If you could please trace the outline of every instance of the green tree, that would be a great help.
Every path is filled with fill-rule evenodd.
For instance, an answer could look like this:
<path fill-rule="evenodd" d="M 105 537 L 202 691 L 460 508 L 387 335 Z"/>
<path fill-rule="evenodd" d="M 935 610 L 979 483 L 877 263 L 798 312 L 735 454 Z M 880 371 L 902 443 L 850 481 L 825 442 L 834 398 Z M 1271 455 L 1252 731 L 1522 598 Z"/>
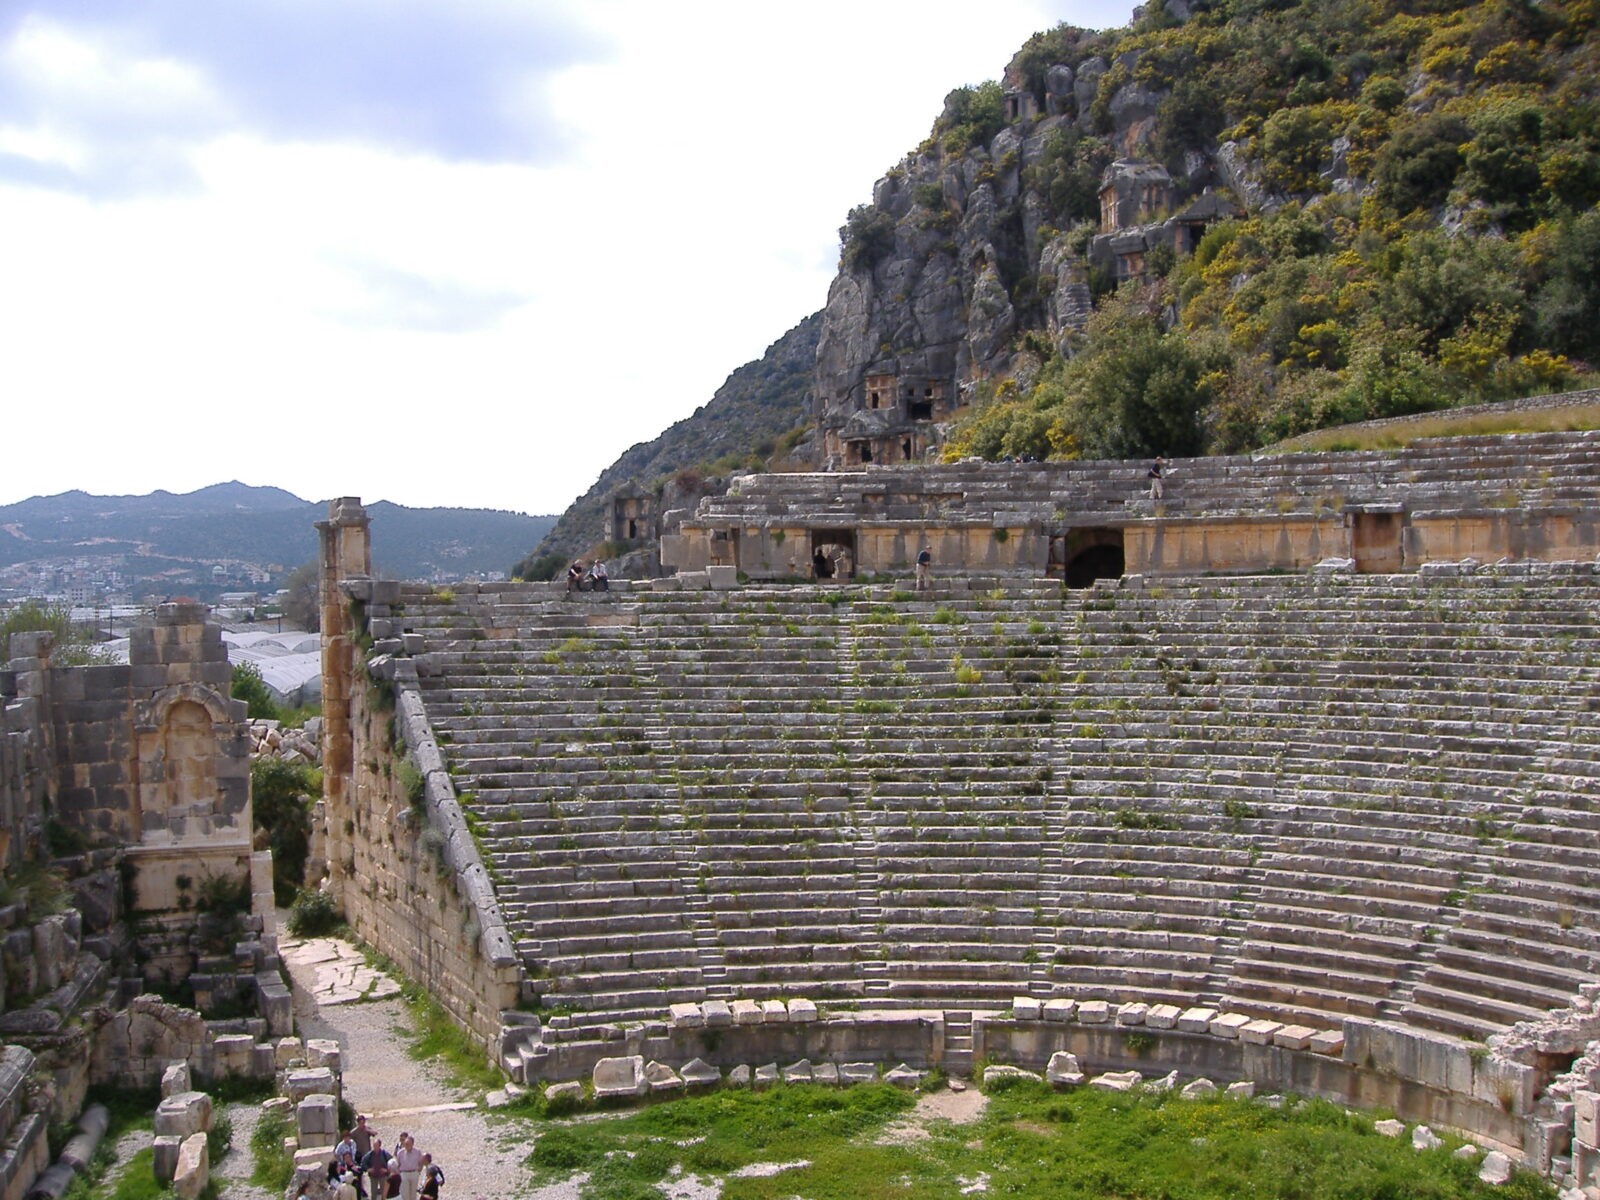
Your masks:
<path fill-rule="evenodd" d="M 50 661 L 57 666 L 84 665 L 111 661 L 108 655 L 94 643 L 92 631 L 72 623 L 69 609 L 64 606 L 46 604 L 37 600 L 27 600 L 0 616 L 0 664 L 10 659 L 12 634 L 31 632 L 50 632 L 55 639 Z"/>
<path fill-rule="evenodd" d="M 303 883 L 311 833 L 311 807 L 322 788 L 321 772 L 307 764 L 287 762 L 278 758 L 262 757 L 251 764 L 253 825 L 266 833 L 268 845 L 273 855 L 274 895 L 276 903 L 283 906 L 291 904 Z"/>
<path fill-rule="evenodd" d="M 232 667 L 232 680 L 230 693 L 232 698 L 245 701 L 248 709 L 248 717 L 252 720 L 278 720 L 282 718 L 282 710 L 267 687 L 258 666 L 251 662 L 238 662 Z"/>
<path fill-rule="evenodd" d="M 308 632 L 318 632 L 320 627 L 319 565 L 314 561 L 297 566 L 286 579 L 283 606 L 284 613 L 293 623 Z"/>

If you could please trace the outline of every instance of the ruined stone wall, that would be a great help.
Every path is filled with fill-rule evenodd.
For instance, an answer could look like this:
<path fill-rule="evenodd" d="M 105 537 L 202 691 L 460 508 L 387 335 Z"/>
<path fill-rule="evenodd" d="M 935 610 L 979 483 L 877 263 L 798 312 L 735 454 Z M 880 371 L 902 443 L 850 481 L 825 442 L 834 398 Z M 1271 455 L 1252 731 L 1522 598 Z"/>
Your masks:
<path fill-rule="evenodd" d="M 414 665 L 392 659 L 402 642 L 392 635 L 399 585 L 371 581 L 366 517 L 357 500 L 336 500 L 329 521 L 319 525 L 323 540 L 324 775 L 323 834 L 332 893 L 356 933 L 438 1001 L 450 1015 L 489 1046 L 499 1035 L 502 1011 L 518 1005 L 523 976 L 493 894 L 493 888 L 466 823 L 418 695 Z"/>
<path fill-rule="evenodd" d="M 46 721 L 48 673 L 39 653 L 48 651 L 48 637 L 25 634 L 13 638 L 15 657 L 9 669 L 0 672 L 0 869 L 8 872 L 39 854 L 49 810 L 50 778 L 53 759 L 49 727 Z"/>

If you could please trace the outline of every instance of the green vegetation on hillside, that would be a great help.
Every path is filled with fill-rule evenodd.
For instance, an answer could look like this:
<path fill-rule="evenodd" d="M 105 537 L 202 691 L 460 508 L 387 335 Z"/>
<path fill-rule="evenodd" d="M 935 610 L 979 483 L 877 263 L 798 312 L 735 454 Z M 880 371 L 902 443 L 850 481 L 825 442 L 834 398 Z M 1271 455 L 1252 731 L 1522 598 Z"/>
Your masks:
<path fill-rule="evenodd" d="M 13 634 L 32 632 L 50 632 L 54 638 L 51 660 L 54 666 L 70 666 L 109 662 L 108 656 L 94 643 L 92 631 L 83 626 L 72 624 L 69 608 L 28 600 L 6 610 L 0 610 L 0 664 L 12 657 L 11 642 Z"/>
<path fill-rule="evenodd" d="M 1554 0 L 1547 4 L 1358 0 L 1290 4 L 1220 0 L 1179 25 L 1157 4 L 1136 28 L 1092 35 L 1065 27 L 1031 39 L 1012 66 L 1041 95 L 1048 65 L 1102 56 L 1112 64 L 1096 85 L 1092 131 L 1058 130 L 1026 182 L 1046 200 L 1054 228 L 1084 230 L 1097 219 L 1096 180 L 1113 155 L 1111 101 L 1129 83 L 1160 96 L 1150 143 L 1176 175 L 1185 154 L 1233 142 L 1273 202 L 1208 231 L 1193 256 L 1150 255 L 1150 278 L 1103 297 L 1090 329 L 1061 355 L 1048 348 L 1038 378 L 993 386 L 957 430 L 948 455 L 1068 457 L 1239 451 L 1333 424 L 1554 391 L 1581 383 L 1600 345 L 1600 105 L 1600 48 L 1592 0 Z"/>
<path fill-rule="evenodd" d="M 759 1095 L 737 1090 L 665 1102 L 613 1119 L 547 1124 L 528 1158 L 541 1182 L 589 1173 L 578 1194 L 585 1199 L 658 1196 L 657 1183 L 689 1176 L 724 1178 L 723 1200 L 927 1198 L 982 1194 L 1051 1200 L 1160 1197 L 1170 1200 L 1234 1200 L 1242 1196 L 1293 1197 L 1297 1200 L 1444 1200 L 1457 1197 L 1527 1200 L 1554 1195 L 1548 1184 L 1524 1172 L 1499 1189 L 1477 1181 L 1478 1163 L 1452 1157 L 1457 1141 L 1420 1154 L 1405 1140 L 1376 1135 L 1371 1119 L 1326 1102 L 1287 1100 L 1281 1108 L 1222 1096 L 1188 1102 L 1173 1094 L 1120 1094 L 1087 1089 L 1063 1095 L 1025 1080 L 990 1097 L 987 1111 L 970 1125 L 928 1120 L 925 1136 L 889 1135 L 888 1122 L 907 1117 L 912 1098 L 880 1084 L 838 1089 L 787 1085 Z M 780 1171 L 733 1173 L 757 1164 L 785 1165 Z"/>

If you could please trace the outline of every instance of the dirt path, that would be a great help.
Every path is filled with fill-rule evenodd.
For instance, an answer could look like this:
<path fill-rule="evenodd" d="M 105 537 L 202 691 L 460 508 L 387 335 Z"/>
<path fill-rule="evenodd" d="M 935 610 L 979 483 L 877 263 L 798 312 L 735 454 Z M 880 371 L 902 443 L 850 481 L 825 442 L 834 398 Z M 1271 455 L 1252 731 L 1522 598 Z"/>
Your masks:
<path fill-rule="evenodd" d="M 447 1174 L 442 1200 L 507 1200 L 528 1191 L 528 1175 L 521 1163 L 530 1148 L 516 1143 L 513 1132 L 491 1125 L 479 1105 L 447 1088 L 436 1065 L 412 1059 L 406 1052 L 405 1005 L 401 999 L 359 999 L 397 991 L 392 982 L 364 967 L 352 947 L 326 939 L 308 943 L 284 936 L 280 941 L 284 962 L 293 982 L 298 1034 L 305 1038 L 332 1038 L 342 1046 L 344 1095 L 390 1148 L 403 1130 L 411 1133 L 422 1151 L 431 1153 Z M 241 1140 L 236 1120 L 235 1144 L 247 1146 L 247 1135 Z M 230 1194 L 245 1200 L 261 1200 L 230 1189 Z"/>

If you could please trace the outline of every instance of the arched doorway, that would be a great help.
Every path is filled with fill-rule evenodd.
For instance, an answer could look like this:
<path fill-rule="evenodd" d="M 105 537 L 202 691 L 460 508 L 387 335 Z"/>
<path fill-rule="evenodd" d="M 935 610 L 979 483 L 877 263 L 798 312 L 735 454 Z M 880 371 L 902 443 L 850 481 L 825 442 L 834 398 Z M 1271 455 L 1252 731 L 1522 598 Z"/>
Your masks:
<path fill-rule="evenodd" d="M 1092 585 L 1096 580 L 1121 578 L 1125 570 L 1124 540 L 1121 528 L 1091 527 L 1070 530 L 1050 538 L 1048 573 L 1053 576 L 1059 575 L 1067 587 L 1082 588 Z"/>
<path fill-rule="evenodd" d="M 1120 578 L 1125 571 L 1124 549 L 1119 545 L 1098 545 L 1086 548 L 1066 563 L 1065 583 L 1068 588 L 1083 588 L 1091 586 L 1096 580 Z"/>

